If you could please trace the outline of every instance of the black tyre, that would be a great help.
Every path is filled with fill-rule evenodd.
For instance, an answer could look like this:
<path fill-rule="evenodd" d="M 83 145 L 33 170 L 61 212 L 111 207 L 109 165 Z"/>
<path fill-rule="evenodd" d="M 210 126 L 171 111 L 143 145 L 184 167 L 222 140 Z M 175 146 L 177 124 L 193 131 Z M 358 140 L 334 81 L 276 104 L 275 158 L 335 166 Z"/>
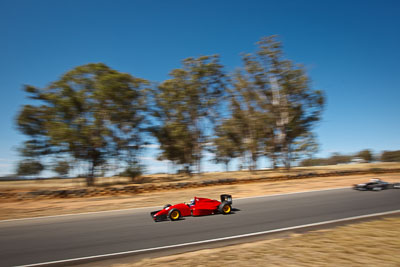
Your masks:
<path fill-rule="evenodd" d="M 171 209 L 168 214 L 168 218 L 172 221 L 174 221 L 178 220 L 181 216 L 181 214 L 179 210 L 177 209 Z"/>
<path fill-rule="evenodd" d="M 223 215 L 230 214 L 232 212 L 232 208 L 230 204 L 228 202 L 224 202 L 219 205 L 218 210 L 220 213 L 225 214 Z"/>
<path fill-rule="evenodd" d="M 171 204 L 168 204 L 164 205 L 163 209 L 164 209 L 171 206 Z"/>

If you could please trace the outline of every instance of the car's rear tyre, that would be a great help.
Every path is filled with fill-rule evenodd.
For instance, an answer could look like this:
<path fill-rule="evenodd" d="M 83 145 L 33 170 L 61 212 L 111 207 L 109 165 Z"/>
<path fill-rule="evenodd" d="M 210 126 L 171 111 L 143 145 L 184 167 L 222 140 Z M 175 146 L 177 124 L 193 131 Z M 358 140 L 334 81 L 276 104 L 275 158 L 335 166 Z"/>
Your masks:
<path fill-rule="evenodd" d="M 176 221 L 177 220 L 181 217 L 181 213 L 180 212 L 178 209 L 173 209 L 171 210 L 170 210 L 168 214 L 168 218 L 172 221 Z"/>
<path fill-rule="evenodd" d="M 164 209 L 171 206 L 171 204 L 168 204 L 164 205 L 163 209 Z"/>
<path fill-rule="evenodd" d="M 225 214 L 223 215 L 230 214 L 232 212 L 232 208 L 230 204 L 226 202 L 224 202 L 220 204 L 218 209 L 220 213 Z"/>

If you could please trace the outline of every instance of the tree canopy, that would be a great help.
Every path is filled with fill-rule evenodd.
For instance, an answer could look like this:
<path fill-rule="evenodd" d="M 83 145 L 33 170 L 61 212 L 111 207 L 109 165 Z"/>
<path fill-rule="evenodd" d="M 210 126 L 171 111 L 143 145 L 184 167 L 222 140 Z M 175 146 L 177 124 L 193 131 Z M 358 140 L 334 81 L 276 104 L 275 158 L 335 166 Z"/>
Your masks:
<path fill-rule="evenodd" d="M 170 74 L 171 78 L 161 83 L 153 92 L 153 110 L 152 114 L 156 120 L 156 125 L 152 128 L 152 132 L 159 142 L 162 152 L 159 159 L 167 159 L 177 164 L 184 165 L 189 172 L 194 164 L 197 166 L 197 171 L 200 172 L 200 164 L 204 147 L 207 143 L 212 132 L 212 126 L 218 117 L 219 113 L 218 105 L 220 105 L 225 91 L 225 75 L 223 71 L 223 67 L 219 62 L 219 57 L 215 55 L 213 56 L 203 56 L 196 58 L 188 58 L 182 61 L 182 68 L 173 70 Z"/>
<path fill-rule="evenodd" d="M 227 120 L 237 128 L 236 132 L 240 141 L 236 143 L 238 151 L 251 170 L 256 168 L 257 159 L 263 155 L 267 155 L 276 167 L 279 160 L 289 169 L 291 163 L 299 154 L 304 152 L 309 154 L 311 148 L 317 150 L 315 139 L 312 130 L 315 125 L 320 119 L 324 104 L 323 91 L 311 89 L 310 80 L 302 66 L 283 58 L 282 46 L 275 36 L 263 38 L 258 43 L 258 48 L 255 54 L 244 54 L 242 58 L 243 67 L 237 70 L 231 75 L 230 104 L 231 119 Z"/>
<path fill-rule="evenodd" d="M 112 162 L 123 162 L 127 173 L 134 178 L 141 173 L 137 152 L 153 137 L 159 145 L 159 160 L 167 160 L 189 172 L 200 171 L 205 152 L 211 152 L 215 163 L 223 163 L 227 168 L 230 161 L 235 158 L 241 159 L 241 166 L 255 171 L 259 157 L 269 157 L 273 166 L 283 165 L 290 168 L 292 162 L 305 157 L 309 159 L 318 151 L 318 144 L 313 130 L 316 124 L 320 120 L 325 101 L 322 91 L 312 89 L 310 80 L 303 66 L 284 58 L 282 45 L 275 36 L 261 38 L 255 52 L 242 55 L 242 66 L 231 73 L 227 73 L 218 55 L 191 57 L 183 60 L 181 67 L 171 71 L 168 79 L 157 84 L 113 69 L 102 63 L 92 63 L 74 68 L 44 88 L 27 85 L 24 89 L 34 104 L 24 105 L 18 115 L 16 122 L 19 130 L 28 137 L 20 149 L 21 155 L 27 160 L 38 162 L 44 157 L 63 158 L 70 162 L 83 162 L 88 171 L 87 185 L 93 185 L 96 171 Z M 62 174 L 74 167 L 60 162 L 53 170 Z"/>
<path fill-rule="evenodd" d="M 129 74 L 116 71 L 101 63 L 78 66 L 64 75 L 60 79 L 43 88 L 38 88 L 30 85 L 25 86 L 25 90 L 38 105 L 25 105 L 19 114 L 17 120 L 18 129 L 29 137 L 21 151 L 23 155 L 29 157 L 56 154 L 66 154 L 75 159 L 87 162 L 88 166 L 88 185 L 92 185 L 95 170 L 109 157 L 119 157 L 127 159 L 132 158 L 132 151 L 139 149 L 142 142 L 141 133 L 145 118 L 143 113 L 146 108 L 144 89 L 148 83 L 145 79 L 136 78 Z"/>

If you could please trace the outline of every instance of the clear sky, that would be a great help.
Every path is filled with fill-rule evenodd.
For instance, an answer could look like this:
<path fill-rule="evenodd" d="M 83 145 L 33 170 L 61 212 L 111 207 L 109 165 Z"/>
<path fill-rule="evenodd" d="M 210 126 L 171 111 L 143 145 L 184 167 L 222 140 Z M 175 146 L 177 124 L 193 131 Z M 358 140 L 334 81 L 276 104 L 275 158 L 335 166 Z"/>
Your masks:
<path fill-rule="evenodd" d="M 277 34 L 283 43 L 286 57 L 298 63 L 304 63 L 313 82 L 311 87 L 325 91 L 327 103 L 323 118 L 316 130 L 321 148 L 320 156 L 327 156 L 333 152 L 350 153 L 369 148 L 375 152 L 400 149 L 400 1 L 395 0 L 359 1 L 313 1 L 309 0 L 275 1 L 260 0 L 246 1 L 225 0 L 179 1 L 131 1 L 70 0 L 66 1 L 42 0 L 10 1 L 0 0 L 0 166 L 0 175 L 12 173 L 18 157 L 16 147 L 25 139 L 16 129 L 14 121 L 19 108 L 28 102 L 21 88 L 25 83 L 41 87 L 57 79 L 65 72 L 76 66 L 94 62 L 102 62 L 117 70 L 153 81 L 161 81 L 167 78 L 169 71 L 179 66 L 182 59 L 192 56 L 219 54 L 228 71 L 240 66 L 240 52 L 254 52 L 256 42 L 262 37 Z M 142 157 L 149 172 L 165 171 L 164 163 L 157 163 L 153 158 L 155 149 L 149 149 Z M 217 167 L 208 165 L 208 171 Z"/>

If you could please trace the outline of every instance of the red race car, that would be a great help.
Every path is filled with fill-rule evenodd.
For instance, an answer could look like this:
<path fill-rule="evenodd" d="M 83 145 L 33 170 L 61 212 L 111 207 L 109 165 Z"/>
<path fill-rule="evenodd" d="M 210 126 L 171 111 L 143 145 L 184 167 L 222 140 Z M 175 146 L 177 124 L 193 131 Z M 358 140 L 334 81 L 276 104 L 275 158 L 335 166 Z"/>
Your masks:
<path fill-rule="evenodd" d="M 188 203 L 182 203 L 174 205 L 166 204 L 162 210 L 155 211 L 151 212 L 151 216 L 155 222 L 161 221 L 169 219 L 172 221 L 176 221 L 182 217 L 189 216 L 196 216 L 209 215 L 218 213 L 225 214 L 230 214 L 232 210 L 232 196 L 227 194 L 222 194 L 220 197 L 221 201 L 204 198 L 195 197 Z"/>

